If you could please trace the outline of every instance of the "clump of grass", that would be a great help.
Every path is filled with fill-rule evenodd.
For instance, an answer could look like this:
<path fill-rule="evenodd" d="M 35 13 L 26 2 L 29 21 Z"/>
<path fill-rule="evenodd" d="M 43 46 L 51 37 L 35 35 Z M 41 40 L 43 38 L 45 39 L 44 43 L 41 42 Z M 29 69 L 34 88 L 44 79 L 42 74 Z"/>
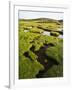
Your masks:
<path fill-rule="evenodd" d="M 39 72 L 39 71 L 44 69 L 43 65 L 42 65 L 38 62 L 36 61 L 38 60 L 33 61 L 28 58 L 27 58 L 23 56 L 21 56 L 19 62 L 19 79 L 25 79 L 36 78 L 36 76 Z"/>
<path fill-rule="evenodd" d="M 59 35 L 59 33 L 57 32 L 50 32 L 50 35 L 58 37 Z"/>
<path fill-rule="evenodd" d="M 29 56 L 30 56 L 32 60 L 37 60 L 38 56 L 34 53 L 31 51 L 29 51 Z"/>
<path fill-rule="evenodd" d="M 38 33 L 43 33 L 43 30 L 42 29 L 34 28 L 29 30 L 31 31 L 29 32 Z"/>
<path fill-rule="evenodd" d="M 47 56 L 51 58 L 56 62 L 59 64 L 60 64 L 63 59 L 63 53 L 62 48 L 62 44 L 58 44 L 52 47 L 47 48 L 45 52 Z"/>
<path fill-rule="evenodd" d="M 59 65 L 55 65 L 51 68 L 45 73 L 44 73 L 43 77 L 63 77 L 63 65 L 61 64 Z"/>

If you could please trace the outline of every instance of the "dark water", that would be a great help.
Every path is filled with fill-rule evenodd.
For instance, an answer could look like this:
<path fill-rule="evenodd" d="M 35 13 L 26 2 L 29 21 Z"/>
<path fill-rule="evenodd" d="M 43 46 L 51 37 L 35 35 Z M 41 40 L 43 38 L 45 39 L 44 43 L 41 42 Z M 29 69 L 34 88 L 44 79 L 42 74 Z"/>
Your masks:
<path fill-rule="evenodd" d="M 49 57 L 45 54 L 45 50 L 50 47 L 53 46 L 55 46 L 51 43 L 46 45 L 45 46 L 40 48 L 39 51 L 34 51 L 34 47 L 31 48 L 31 49 L 38 57 L 37 61 L 41 63 L 44 67 L 44 70 L 43 71 L 39 71 L 39 73 L 35 76 L 38 78 L 42 78 L 44 73 L 48 71 L 47 70 L 51 68 L 52 66 L 56 64 L 57 65 L 58 64 L 53 58 Z M 47 61 L 49 62 L 45 62 L 45 59 L 49 60 Z"/>

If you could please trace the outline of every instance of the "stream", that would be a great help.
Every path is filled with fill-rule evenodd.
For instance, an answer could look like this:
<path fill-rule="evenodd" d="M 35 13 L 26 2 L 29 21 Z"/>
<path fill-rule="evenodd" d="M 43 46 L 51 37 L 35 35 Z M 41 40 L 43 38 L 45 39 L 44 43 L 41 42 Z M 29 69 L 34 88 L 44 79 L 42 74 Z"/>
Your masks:
<path fill-rule="evenodd" d="M 39 62 L 44 66 L 44 70 L 40 71 L 39 72 L 36 76 L 38 78 L 42 78 L 44 73 L 48 71 L 46 70 L 48 70 L 54 65 L 58 65 L 58 64 L 53 58 L 49 57 L 45 54 L 45 50 L 50 47 L 55 46 L 51 43 L 46 45 L 45 46 L 40 48 L 39 51 L 34 51 L 34 47 L 30 47 L 32 48 L 30 50 L 34 52 L 38 57 L 37 61 Z M 46 59 L 49 61 L 45 62 L 45 60 Z"/>
<path fill-rule="evenodd" d="M 52 36 L 50 34 L 50 31 L 45 31 L 41 34 L 44 35 Z M 58 37 L 58 38 L 62 38 L 63 40 L 63 35 L 61 33 Z M 24 32 L 29 32 L 29 30 L 24 30 Z"/>
<path fill-rule="evenodd" d="M 30 50 L 34 52 L 38 57 L 37 61 L 38 59 L 38 63 L 39 62 L 43 65 L 45 69 L 41 71 L 39 71 L 39 73 L 35 76 L 38 78 L 42 78 L 44 73 L 48 71 L 47 70 L 51 68 L 53 65 L 57 65 L 58 64 L 53 58 L 49 57 L 45 54 L 45 50 L 50 47 L 53 46 L 55 46 L 51 43 L 47 45 L 46 44 L 43 48 L 42 46 L 39 51 L 34 51 L 34 46 L 33 48 L 32 46 Z M 51 36 L 50 33 L 50 31 L 44 31 L 44 32 L 40 34 L 45 35 Z M 25 56 L 31 59 L 31 58 L 28 53 L 27 51 L 26 53 L 24 53 Z M 59 38 L 63 38 L 63 35 L 61 34 L 57 37 Z M 29 32 L 29 30 L 24 30 L 24 32 Z M 45 62 L 45 59 L 49 60 Z"/>

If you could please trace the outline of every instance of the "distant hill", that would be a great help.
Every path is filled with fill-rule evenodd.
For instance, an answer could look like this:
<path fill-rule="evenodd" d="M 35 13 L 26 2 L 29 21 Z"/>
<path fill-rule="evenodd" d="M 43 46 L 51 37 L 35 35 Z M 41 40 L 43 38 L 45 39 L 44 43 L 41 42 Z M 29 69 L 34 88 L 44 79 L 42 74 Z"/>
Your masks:
<path fill-rule="evenodd" d="M 59 20 L 48 18 L 38 18 L 34 19 L 21 19 L 19 20 L 28 21 L 34 21 L 38 23 L 46 23 L 50 22 L 50 23 L 54 22 L 58 24 L 64 23 L 63 22 L 63 20 Z"/>
<path fill-rule="evenodd" d="M 59 22 L 63 22 L 63 20 L 58 20 Z"/>
<path fill-rule="evenodd" d="M 62 24 L 63 24 L 63 20 L 57 20 Z"/>

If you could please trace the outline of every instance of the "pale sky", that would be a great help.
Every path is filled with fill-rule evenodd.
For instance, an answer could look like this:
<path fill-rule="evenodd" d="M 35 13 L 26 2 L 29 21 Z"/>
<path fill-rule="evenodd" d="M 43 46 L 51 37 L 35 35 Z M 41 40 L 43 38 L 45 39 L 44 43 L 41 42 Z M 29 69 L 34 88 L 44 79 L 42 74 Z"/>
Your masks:
<path fill-rule="evenodd" d="M 35 11 L 37 12 L 33 11 L 19 11 L 19 19 L 29 19 L 42 18 L 46 18 L 57 19 L 58 20 L 63 19 L 63 13 L 50 12 L 39 12 Z"/>

